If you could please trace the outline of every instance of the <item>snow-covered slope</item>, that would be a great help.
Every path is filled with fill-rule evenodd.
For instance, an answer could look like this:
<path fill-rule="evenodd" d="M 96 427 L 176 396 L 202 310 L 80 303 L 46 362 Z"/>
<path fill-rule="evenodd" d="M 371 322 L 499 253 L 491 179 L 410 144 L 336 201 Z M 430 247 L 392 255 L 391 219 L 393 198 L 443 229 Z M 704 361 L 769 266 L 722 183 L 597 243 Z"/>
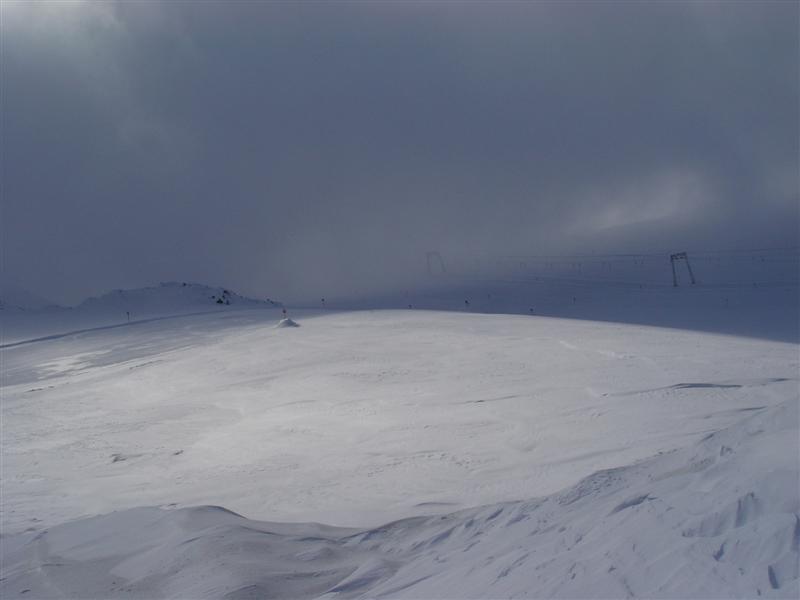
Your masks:
<path fill-rule="evenodd" d="M 492 505 L 439 516 L 411 518 L 358 532 L 310 524 L 281 524 L 253 521 L 212 505 L 179 509 L 139 508 L 58 526 L 48 531 L 4 538 L 3 597 L 89 597 L 262 598 L 268 597 L 533 598 L 636 597 L 671 598 L 741 597 L 798 598 L 800 526 L 797 463 L 798 423 L 797 401 L 792 400 L 771 408 L 752 411 L 746 418 L 687 447 L 625 467 L 595 472 L 575 485 L 546 497 Z"/>
<path fill-rule="evenodd" d="M 782 289 L 760 305 L 740 291 L 721 318 L 712 303 L 694 302 L 681 288 L 653 295 L 641 318 L 676 309 L 708 328 L 732 319 L 757 335 L 741 337 L 688 328 L 667 328 L 574 318 L 413 310 L 289 312 L 300 327 L 277 327 L 281 310 L 204 310 L 33 341 L 1 349 L 2 571 L 2 597 L 304 597 L 330 593 L 329 597 L 624 597 L 797 597 L 798 512 L 798 346 L 771 331 L 757 336 L 762 318 L 776 328 L 790 312 Z M 291 523 L 314 521 L 351 529 Z M 772 313 L 758 306 L 783 306 Z M 599 308 L 606 296 L 592 298 Z"/>
<path fill-rule="evenodd" d="M 252 518 L 364 526 L 399 518 L 552 493 L 597 470 L 619 466 L 682 446 L 737 420 L 741 409 L 772 405 L 797 395 L 798 355 L 796 345 L 675 330 L 537 317 L 405 311 L 354 312 L 312 317 L 293 311 L 300 328 L 275 328 L 280 311 L 258 310 L 169 319 L 43 341 L 2 350 L 4 363 L 2 419 L 4 468 L 15 477 L 3 483 L 5 531 L 44 526 L 120 508 L 175 502 L 219 504 Z"/>
<path fill-rule="evenodd" d="M 246 297 L 224 288 L 194 283 L 169 282 L 150 287 L 112 291 L 97 297 L 90 297 L 74 308 L 47 306 L 40 302 L 36 304 L 29 302 L 27 310 L 10 310 L 0 311 L 0 347 L 42 337 L 56 336 L 96 328 L 105 328 L 176 316 L 215 312 L 228 312 L 244 309 L 274 309 L 282 307 L 281 303 L 269 299 L 261 300 Z"/>

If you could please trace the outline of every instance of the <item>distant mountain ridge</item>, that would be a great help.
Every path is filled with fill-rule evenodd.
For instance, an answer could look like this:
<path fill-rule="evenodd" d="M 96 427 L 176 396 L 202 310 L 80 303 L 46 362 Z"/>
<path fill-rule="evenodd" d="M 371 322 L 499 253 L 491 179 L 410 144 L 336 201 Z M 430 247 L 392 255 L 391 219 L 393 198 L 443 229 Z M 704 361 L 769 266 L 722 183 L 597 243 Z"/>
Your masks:
<path fill-rule="evenodd" d="M 58 306 L 54 302 L 33 293 L 19 286 L 7 283 L 0 283 L 0 310 L 27 311 L 34 311 Z"/>
<path fill-rule="evenodd" d="M 86 299 L 76 306 L 69 307 L 52 304 L 31 294 L 5 294 L 8 286 L 0 287 L 0 347 L 22 341 L 129 324 L 147 322 L 153 320 L 184 316 L 235 311 L 281 309 L 284 304 L 270 299 L 257 299 L 245 296 L 223 287 L 187 282 L 166 282 L 158 285 L 132 289 L 119 289 Z"/>
<path fill-rule="evenodd" d="M 88 298 L 75 307 L 76 310 L 92 310 L 135 311 L 139 313 L 162 312 L 168 310 L 184 310 L 189 308 L 201 310 L 233 306 L 241 308 L 250 307 L 281 307 L 281 303 L 268 299 L 255 299 L 241 295 L 226 288 L 188 282 L 163 282 L 157 286 L 129 289 L 117 289 L 99 296 Z"/>

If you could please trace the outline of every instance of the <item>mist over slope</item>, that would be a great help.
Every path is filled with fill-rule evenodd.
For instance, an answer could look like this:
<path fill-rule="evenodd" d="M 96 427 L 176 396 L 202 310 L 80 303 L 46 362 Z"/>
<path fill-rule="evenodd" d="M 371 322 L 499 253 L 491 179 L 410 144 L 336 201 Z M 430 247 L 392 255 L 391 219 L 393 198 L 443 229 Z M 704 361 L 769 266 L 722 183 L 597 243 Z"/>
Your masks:
<path fill-rule="evenodd" d="M 21 311 L 35 311 L 47 308 L 58 308 L 55 303 L 41 296 L 32 293 L 26 289 L 6 281 L 0 278 L 0 311 L 18 312 Z"/>
<path fill-rule="evenodd" d="M 423 284 L 378 295 L 328 295 L 299 305 L 317 308 L 349 309 L 356 308 L 417 308 L 466 312 L 538 315 L 658 326 L 760 337 L 793 342 L 800 340 L 800 247 L 757 248 L 746 251 L 713 251 L 684 253 L 684 258 L 670 259 L 675 252 L 615 254 L 539 255 L 453 257 L 443 253 L 429 252 L 426 258 L 428 275 Z"/>

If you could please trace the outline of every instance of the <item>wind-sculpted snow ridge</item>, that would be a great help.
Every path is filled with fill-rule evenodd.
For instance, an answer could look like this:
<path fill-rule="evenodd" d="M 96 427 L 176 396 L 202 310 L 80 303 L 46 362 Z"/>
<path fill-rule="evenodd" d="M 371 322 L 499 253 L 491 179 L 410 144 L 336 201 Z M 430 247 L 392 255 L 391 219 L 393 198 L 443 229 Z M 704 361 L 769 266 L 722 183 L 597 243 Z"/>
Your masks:
<path fill-rule="evenodd" d="M 800 537 L 800 500 L 798 496 L 798 401 L 794 399 L 754 413 L 736 425 L 709 435 L 694 445 L 621 468 L 599 471 L 559 493 L 537 499 L 499 504 L 431 517 L 415 517 L 360 531 L 309 524 L 282 524 L 253 521 L 219 507 L 169 508 L 139 508 L 64 524 L 40 533 L 26 533 L 3 537 L 3 579 L 0 586 L 3 598 L 103 597 L 192 598 L 264 598 L 269 597 L 384 598 L 615 598 L 632 597 L 687 598 L 736 597 L 797 598 Z"/>

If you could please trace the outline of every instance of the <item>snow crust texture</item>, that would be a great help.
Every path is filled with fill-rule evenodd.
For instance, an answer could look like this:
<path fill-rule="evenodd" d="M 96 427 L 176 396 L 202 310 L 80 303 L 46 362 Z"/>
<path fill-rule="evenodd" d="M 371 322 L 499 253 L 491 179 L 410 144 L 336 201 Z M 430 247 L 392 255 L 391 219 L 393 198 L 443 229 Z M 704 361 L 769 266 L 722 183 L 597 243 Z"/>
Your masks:
<path fill-rule="evenodd" d="M 282 524 L 253 521 L 216 506 L 137 508 L 56 526 L 46 531 L 3 537 L 4 577 L 0 589 L 4 598 L 124 598 L 133 597 L 215 598 L 319 597 L 334 598 L 536 598 L 629 597 L 680 598 L 731 597 L 797 598 L 800 533 L 797 457 L 786 451 L 797 448 L 798 402 L 792 401 L 761 411 L 684 449 L 671 452 L 625 467 L 599 471 L 558 493 L 525 501 L 501 503 L 437 516 L 409 518 L 362 531 L 311 524 Z"/>

